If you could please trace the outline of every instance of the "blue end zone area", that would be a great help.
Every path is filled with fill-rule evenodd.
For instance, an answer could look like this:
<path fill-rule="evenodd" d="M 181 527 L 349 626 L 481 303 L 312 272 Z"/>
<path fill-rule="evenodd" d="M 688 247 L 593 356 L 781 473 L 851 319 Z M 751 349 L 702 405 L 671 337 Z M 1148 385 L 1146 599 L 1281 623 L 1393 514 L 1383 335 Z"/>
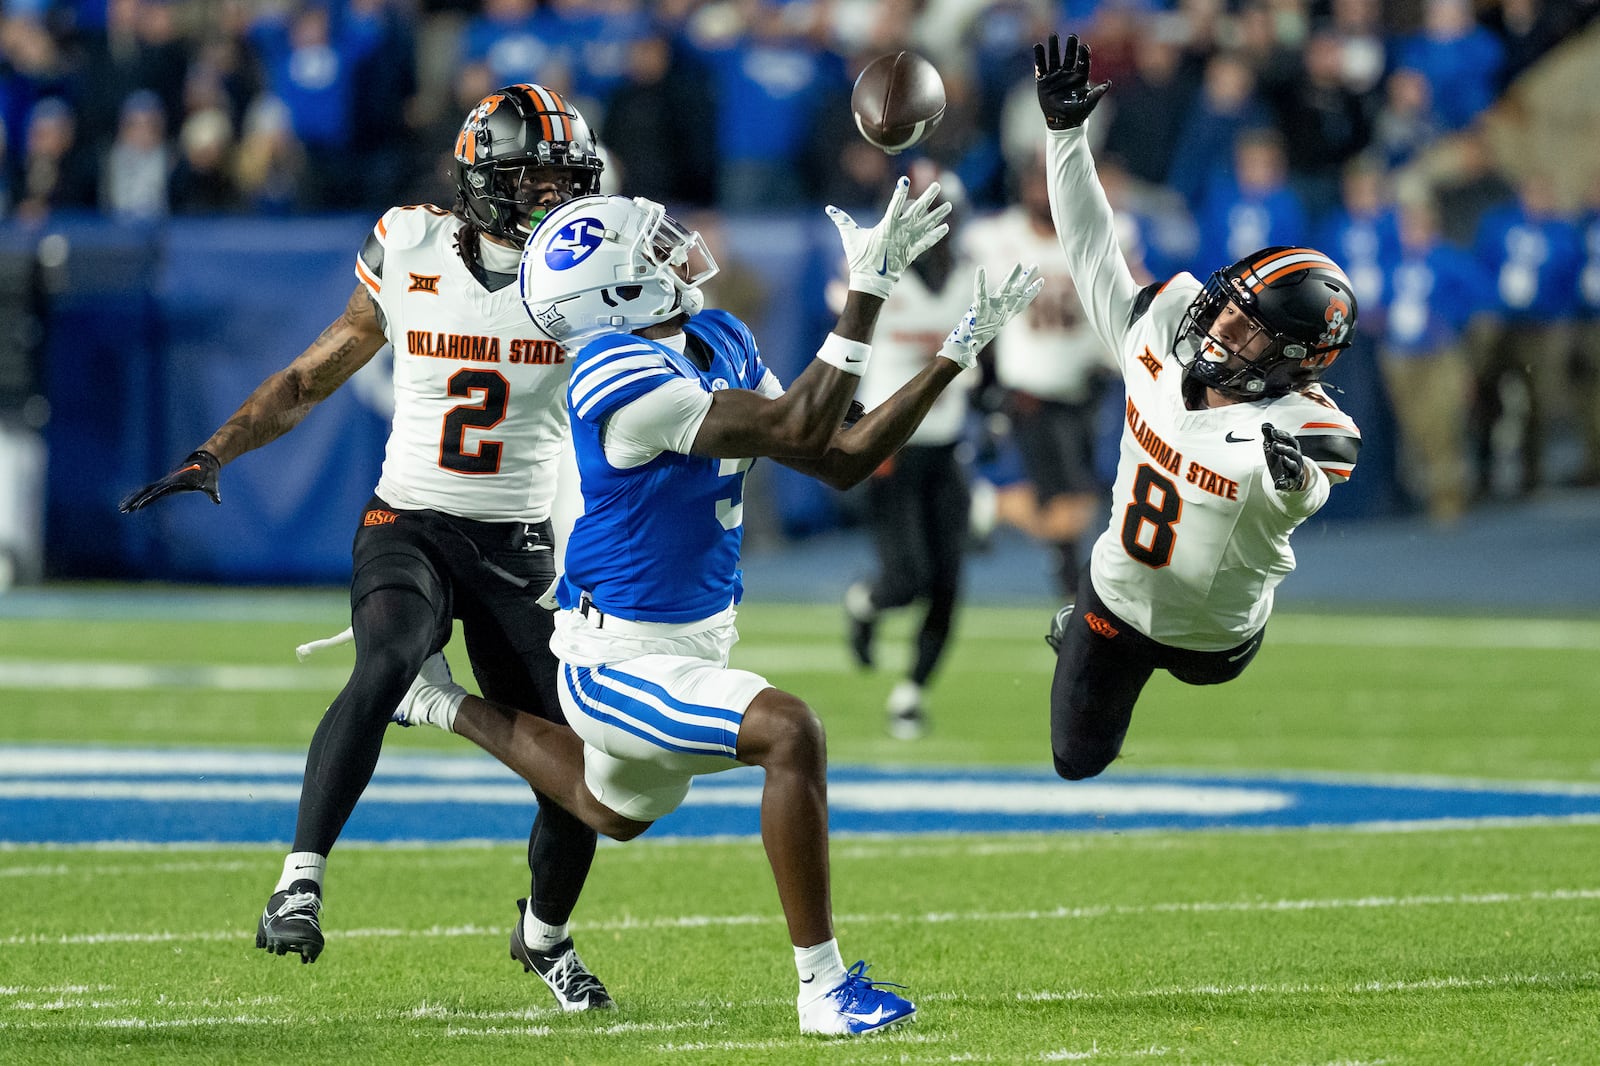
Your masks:
<path fill-rule="evenodd" d="M 1044 771 L 993 769 L 878 769 L 835 766 L 830 772 L 830 822 L 834 834 L 996 833 L 1038 831 L 1092 832 L 1331 826 L 1422 828 L 1524 819 L 1588 821 L 1600 818 L 1600 790 L 1556 785 L 1264 775 L 1139 774 L 1114 772 L 1089 782 L 1065 782 Z M 0 844 L 261 844 L 285 842 L 292 833 L 303 765 L 302 756 L 190 750 L 170 751 L 0 746 Z M 535 804 L 527 787 L 500 765 L 483 756 L 445 757 L 384 754 L 372 783 L 341 837 L 346 842 L 525 840 Z M 699 779 L 683 807 L 651 829 L 648 837 L 757 836 L 761 774 L 752 768 Z"/>

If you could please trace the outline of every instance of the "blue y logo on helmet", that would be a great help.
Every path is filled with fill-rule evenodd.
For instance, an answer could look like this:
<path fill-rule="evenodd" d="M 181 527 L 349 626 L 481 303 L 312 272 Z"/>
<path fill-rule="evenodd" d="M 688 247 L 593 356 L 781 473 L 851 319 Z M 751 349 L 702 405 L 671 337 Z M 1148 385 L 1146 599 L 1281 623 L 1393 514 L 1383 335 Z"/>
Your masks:
<path fill-rule="evenodd" d="M 599 247 L 604 238 L 605 228 L 597 218 L 583 217 L 565 224 L 550 238 L 544 254 L 546 263 L 550 269 L 558 271 L 569 269 L 579 264 Z"/>

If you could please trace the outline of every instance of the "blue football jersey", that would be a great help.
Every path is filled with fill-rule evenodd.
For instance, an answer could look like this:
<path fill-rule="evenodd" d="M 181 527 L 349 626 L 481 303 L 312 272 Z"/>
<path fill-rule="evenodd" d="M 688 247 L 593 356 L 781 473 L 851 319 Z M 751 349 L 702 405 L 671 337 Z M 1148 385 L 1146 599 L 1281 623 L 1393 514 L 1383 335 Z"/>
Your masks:
<path fill-rule="evenodd" d="M 584 345 L 575 356 L 567 389 L 568 410 L 585 508 L 569 538 L 565 559 L 565 575 L 557 598 L 563 608 L 573 608 L 584 591 L 603 612 L 636 621 L 684 623 L 715 615 L 742 597 L 741 558 L 743 481 L 753 460 L 699 457 L 667 451 L 639 467 L 613 468 L 604 453 L 603 430 L 610 414 L 677 377 L 697 381 L 708 393 L 727 388 L 754 389 L 766 371 L 747 326 L 726 312 L 708 309 L 689 320 L 684 331 L 712 355 L 706 370 L 664 344 L 629 334 L 604 336 Z"/>

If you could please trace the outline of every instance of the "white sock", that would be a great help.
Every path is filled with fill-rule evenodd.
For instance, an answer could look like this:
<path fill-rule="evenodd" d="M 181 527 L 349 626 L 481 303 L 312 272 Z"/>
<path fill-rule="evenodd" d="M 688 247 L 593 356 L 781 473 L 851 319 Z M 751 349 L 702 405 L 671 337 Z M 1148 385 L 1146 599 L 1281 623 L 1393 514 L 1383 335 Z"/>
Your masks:
<path fill-rule="evenodd" d="M 878 612 L 872 602 L 870 586 L 864 582 L 855 582 L 847 588 L 844 600 L 846 612 L 854 620 L 860 622 L 872 622 L 877 616 Z"/>
<path fill-rule="evenodd" d="M 451 732 L 460 706 L 469 693 L 452 679 L 447 662 L 441 654 L 435 654 L 426 660 L 403 700 L 418 714 L 408 714 L 408 718 L 414 722 L 419 720 Z"/>
<path fill-rule="evenodd" d="M 798 977 L 800 981 L 798 1000 L 802 1005 L 819 997 L 842 983 L 846 973 L 836 939 L 831 939 L 821 944 L 808 948 L 795 947 L 794 951 Z"/>
<path fill-rule="evenodd" d="M 907 679 L 899 682 L 891 692 L 887 702 L 887 707 L 890 712 L 898 714 L 905 713 L 920 706 L 922 699 L 922 687 L 911 680 Z"/>
<path fill-rule="evenodd" d="M 569 937 L 569 923 L 564 922 L 559 925 L 549 925 L 536 918 L 531 900 L 522 917 L 522 930 L 524 942 L 529 949 L 547 954 Z"/>
<path fill-rule="evenodd" d="M 328 857 L 316 853 L 302 852 L 294 852 L 286 857 L 280 879 L 274 891 L 286 891 L 294 881 L 309 880 L 315 881 L 320 895 Z"/>

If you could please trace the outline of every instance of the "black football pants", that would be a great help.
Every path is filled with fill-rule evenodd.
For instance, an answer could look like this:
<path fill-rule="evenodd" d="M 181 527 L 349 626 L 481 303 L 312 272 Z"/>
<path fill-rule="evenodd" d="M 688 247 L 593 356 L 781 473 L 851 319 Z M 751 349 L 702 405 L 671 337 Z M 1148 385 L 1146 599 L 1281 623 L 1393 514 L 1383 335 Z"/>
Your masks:
<path fill-rule="evenodd" d="M 1254 658 L 1264 638 L 1265 627 L 1240 646 L 1221 652 L 1202 652 L 1179 649 L 1151 640 L 1109 610 L 1095 591 L 1087 565 L 1079 575 L 1079 596 L 1063 635 L 1051 689 L 1051 733 L 1054 767 L 1059 775 L 1072 781 L 1097 776 L 1120 752 L 1138 696 L 1155 669 L 1163 669 L 1182 682 L 1195 685 L 1220 684 L 1237 678 Z"/>
<path fill-rule="evenodd" d="M 969 521 L 970 495 L 954 444 L 941 446 L 905 446 L 889 461 L 892 465 L 884 476 L 874 476 L 868 483 L 868 507 L 880 570 L 871 586 L 871 603 L 880 610 L 905 607 L 920 598 L 926 600 L 926 612 L 919 628 L 910 680 L 923 686 L 936 669 L 951 633 L 960 589 L 961 572 Z"/>
<path fill-rule="evenodd" d="M 453 618 L 461 621 L 473 675 L 486 698 L 564 724 L 556 687 L 558 664 L 549 648 L 554 616 L 534 603 L 555 576 L 551 526 L 478 522 L 431 511 L 396 511 L 374 496 L 363 514 L 353 546 L 352 617 L 357 657 L 350 679 L 323 716 L 309 747 L 293 850 L 328 854 L 373 774 L 390 716 L 428 655 L 443 648 L 450 638 Z M 543 794 L 536 794 L 539 808 L 529 837 L 533 911 L 541 921 L 557 926 L 568 919 L 588 874 L 596 843 L 596 833 Z"/>

